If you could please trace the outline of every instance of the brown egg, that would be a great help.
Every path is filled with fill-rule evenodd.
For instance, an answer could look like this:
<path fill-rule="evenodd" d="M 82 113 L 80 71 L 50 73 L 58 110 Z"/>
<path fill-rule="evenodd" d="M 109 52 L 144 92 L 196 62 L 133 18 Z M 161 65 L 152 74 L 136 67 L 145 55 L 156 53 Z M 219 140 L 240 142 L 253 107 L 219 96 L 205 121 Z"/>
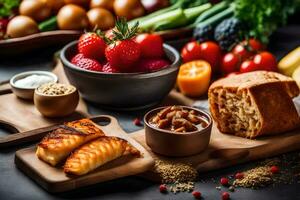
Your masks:
<path fill-rule="evenodd" d="M 91 0 L 90 4 L 90 8 L 94 8 L 98 7 L 107 9 L 111 11 L 113 11 L 113 8 L 114 0 Z"/>
<path fill-rule="evenodd" d="M 92 28 L 92 29 L 96 28 L 102 30 L 106 30 L 111 28 L 114 27 L 115 21 L 113 14 L 109 11 L 103 8 L 94 8 L 90 10 L 87 13 L 89 21 Z"/>
<path fill-rule="evenodd" d="M 75 4 L 83 7 L 88 8 L 89 4 L 90 4 L 90 0 L 64 0 L 65 4 Z"/>
<path fill-rule="evenodd" d="M 31 18 L 26 16 L 20 16 L 22 15 L 14 17 L 8 24 L 6 33 L 9 37 L 14 38 L 21 37 L 33 34 L 39 32 L 38 26 L 36 22 Z"/>
<path fill-rule="evenodd" d="M 82 30 L 88 27 L 89 25 L 88 16 L 87 18 L 86 12 L 82 7 L 75 5 L 71 4 L 67 4 L 69 5 L 66 5 L 60 9 L 57 15 L 57 20 L 59 29 L 66 30 Z"/>
<path fill-rule="evenodd" d="M 59 10 L 61 8 L 65 5 L 64 0 L 44 0 L 47 4 L 52 10 L 54 13 L 57 13 Z"/>
<path fill-rule="evenodd" d="M 128 20 L 142 16 L 145 14 L 145 10 L 143 6 L 140 1 L 141 0 L 115 0 L 114 3 L 114 10 L 117 16 L 125 17 Z"/>
<path fill-rule="evenodd" d="M 50 17 L 51 15 L 51 9 L 44 0 L 25 0 L 23 1 L 22 1 L 19 7 L 19 11 L 21 15 L 27 16 L 30 17 L 36 21 L 42 21 Z"/>

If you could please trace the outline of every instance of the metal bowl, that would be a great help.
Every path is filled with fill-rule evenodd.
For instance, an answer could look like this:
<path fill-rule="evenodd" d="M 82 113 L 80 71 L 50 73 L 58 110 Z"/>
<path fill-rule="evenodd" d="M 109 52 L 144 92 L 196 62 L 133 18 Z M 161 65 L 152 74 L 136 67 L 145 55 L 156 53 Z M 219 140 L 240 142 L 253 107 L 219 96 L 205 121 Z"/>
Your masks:
<path fill-rule="evenodd" d="M 174 157 L 189 156 L 197 154 L 203 152 L 208 146 L 210 140 L 212 125 L 212 118 L 207 112 L 197 109 L 193 107 L 185 106 L 180 106 L 188 110 L 193 110 L 205 117 L 208 124 L 208 126 L 203 129 L 194 131 L 193 132 L 179 133 L 173 131 L 162 129 L 155 127 L 149 123 L 149 120 L 155 115 L 166 107 L 162 107 L 154 109 L 150 111 L 144 116 L 145 132 L 146 143 L 151 149 L 154 152 L 162 155 Z"/>
<path fill-rule="evenodd" d="M 65 72 L 71 84 L 78 88 L 81 96 L 87 100 L 101 105 L 107 108 L 128 110 L 131 109 L 138 109 L 152 106 L 160 102 L 171 90 L 175 85 L 178 72 L 181 61 L 179 53 L 171 46 L 164 44 L 164 49 L 167 57 L 172 63 L 171 65 L 163 69 L 149 73 L 107 73 L 91 71 L 80 68 L 74 65 L 69 61 L 77 52 L 77 41 L 74 41 L 64 47 L 61 52 L 60 57 L 64 67 Z"/>

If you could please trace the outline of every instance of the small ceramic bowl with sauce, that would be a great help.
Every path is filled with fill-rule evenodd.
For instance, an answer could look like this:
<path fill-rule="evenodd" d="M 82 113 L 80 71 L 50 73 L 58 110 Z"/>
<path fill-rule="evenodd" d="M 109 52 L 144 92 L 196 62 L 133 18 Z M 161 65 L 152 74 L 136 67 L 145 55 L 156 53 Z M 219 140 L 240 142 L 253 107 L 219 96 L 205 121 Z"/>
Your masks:
<path fill-rule="evenodd" d="M 66 84 L 54 83 L 50 83 L 42 85 L 41 86 L 36 89 L 35 88 L 34 97 L 34 102 L 35 106 L 37 109 L 43 116 L 52 118 L 57 117 L 62 117 L 67 116 L 73 113 L 75 110 L 79 102 L 79 95 L 78 90 L 74 86 Z"/>
<path fill-rule="evenodd" d="M 189 156 L 197 154 L 203 152 L 208 146 L 210 140 L 212 125 L 212 120 L 211 116 L 207 113 L 201 110 L 192 107 L 184 106 L 168 106 L 154 109 L 148 112 L 144 117 L 146 143 L 152 150 L 154 152 L 162 155 L 176 157 L 185 156 Z"/>
<path fill-rule="evenodd" d="M 10 79 L 10 83 L 13 93 L 18 97 L 24 99 L 31 100 L 33 99 L 34 91 L 36 88 L 42 84 L 49 82 L 56 82 L 58 81 L 58 77 L 53 73 L 45 71 L 29 71 L 17 74 Z"/>

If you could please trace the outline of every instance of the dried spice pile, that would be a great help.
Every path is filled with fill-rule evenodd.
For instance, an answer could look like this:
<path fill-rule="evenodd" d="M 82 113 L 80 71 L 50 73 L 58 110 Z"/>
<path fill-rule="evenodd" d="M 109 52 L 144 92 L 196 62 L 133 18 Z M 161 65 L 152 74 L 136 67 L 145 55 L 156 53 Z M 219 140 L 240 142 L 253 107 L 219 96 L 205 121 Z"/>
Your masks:
<path fill-rule="evenodd" d="M 233 185 L 236 187 L 243 187 L 255 189 L 265 187 L 272 184 L 276 184 L 280 183 L 285 184 L 290 184 L 294 182 L 298 182 L 299 184 L 300 178 L 300 153 L 299 155 L 288 158 L 287 159 L 287 155 L 283 155 L 279 157 L 271 159 L 268 159 L 258 164 L 258 166 L 244 172 L 243 171 L 244 176 L 242 179 L 238 179 L 234 180 Z M 273 171 L 277 169 L 278 167 L 278 173 Z"/>
<path fill-rule="evenodd" d="M 169 188 L 169 192 L 170 191 L 174 193 L 181 192 L 189 192 L 193 191 L 196 179 L 197 179 L 198 175 L 197 171 L 191 166 L 187 164 L 170 162 L 171 161 L 156 160 L 155 163 L 154 171 L 160 175 L 162 180 L 162 183 L 167 184 L 168 184 Z"/>
<path fill-rule="evenodd" d="M 273 175 L 271 171 L 270 172 L 270 167 L 264 166 L 260 166 L 262 167 L 257 167 L 253 169 L 247 170 L 249 171 L 244 172 L 244 178 L 240 179 L 236 179 L 233 184 L 234 186 L 251 188 L 255 188 L 264 187 L 271 184 L 273 182 L 272 175 Z"/>

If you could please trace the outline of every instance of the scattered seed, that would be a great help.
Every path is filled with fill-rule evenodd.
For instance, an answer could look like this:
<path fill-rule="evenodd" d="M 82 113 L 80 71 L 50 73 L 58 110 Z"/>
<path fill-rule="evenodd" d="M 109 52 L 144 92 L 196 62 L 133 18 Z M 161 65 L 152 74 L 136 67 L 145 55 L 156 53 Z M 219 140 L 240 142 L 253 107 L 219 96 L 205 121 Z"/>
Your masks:
<path fill-rule="evenodd" d="M 221 187 L 220 186 L 216 186 L 217 191 L 218 190 L 221 190 Z"/>
<path fill-rule="evenodd" d="M 230 186 L 229 189 L 230 192 L 234 192 L 235 190 L 234 186 Z"/>
<path fill-rule="evenodd" d="M 171 162 L 170 161 L 156 160 L 155 163 L 154 171 L 158 174 L 160 175 L 163 184 L 167 184 L 170 185 L 169 190 L 169 191 L 174 193 L 183 192 L 189 192 L 193 191 L 196 179 L 197 179 L 198 175 L 197 170 L 188 164 Z"/>
<path fill-rule="evenodd" d="M 252 169 L 248 170 L 249 171 L 244 172 L 244 178 L 242 179 L 236 179 L 233 184 L 235 186 L 251 188 L 255 188 L 264 187 L 271 184 L 273 182 L 272 179 L 272 174 L 269 169 L 269 167 L 263 166 Z"/>

